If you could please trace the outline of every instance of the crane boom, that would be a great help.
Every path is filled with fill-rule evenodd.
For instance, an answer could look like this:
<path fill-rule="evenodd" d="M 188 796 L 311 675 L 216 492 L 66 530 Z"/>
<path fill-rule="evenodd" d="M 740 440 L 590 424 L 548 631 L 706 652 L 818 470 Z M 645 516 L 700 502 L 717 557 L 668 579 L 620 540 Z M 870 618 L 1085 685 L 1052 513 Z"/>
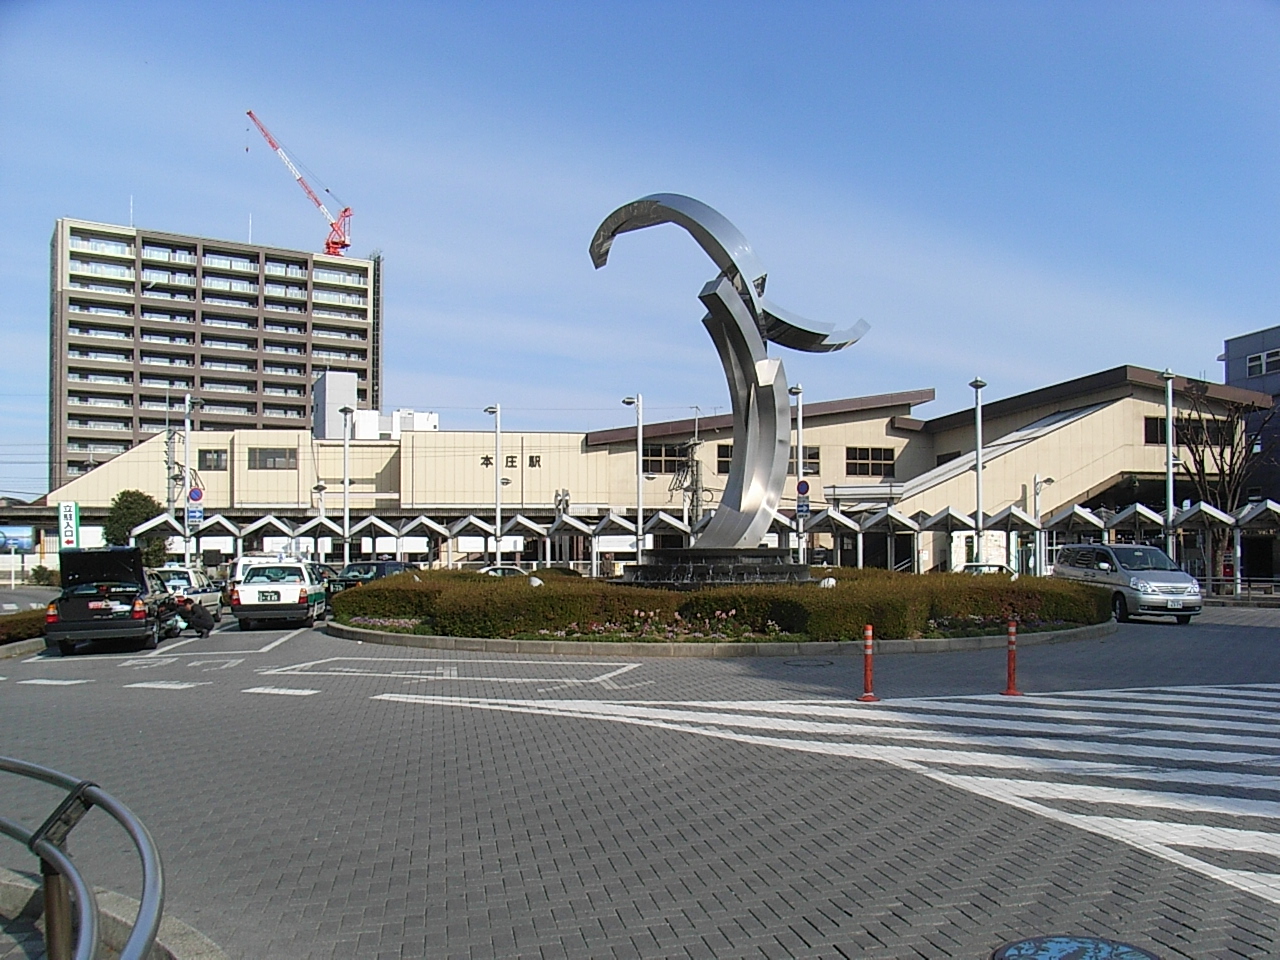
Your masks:
<path fill-rule="evenodd" d="M 264 138 L 286 166 L 295 180 L 330 225 L 330 233 L 325 242 L 325 251 L 327 255 L 342 256 L 345 249 L 350 246 L 349 236 L 352 211 L 350 207 L 345 207 L 335 218 L 298 169 L 284 149 L 253 112 L 249 110 L 247 114 L 260 131 Z"/>

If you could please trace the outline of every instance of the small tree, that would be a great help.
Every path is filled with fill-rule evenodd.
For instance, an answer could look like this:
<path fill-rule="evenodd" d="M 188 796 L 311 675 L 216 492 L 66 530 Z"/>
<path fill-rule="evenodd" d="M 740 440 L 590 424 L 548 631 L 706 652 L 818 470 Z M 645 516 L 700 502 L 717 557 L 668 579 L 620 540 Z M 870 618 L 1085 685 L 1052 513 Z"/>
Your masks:
<path fill-rule="evenodd" d="M 103 528 L 104 538 L 110 545 L 127 545 L 133 528 L 165 512 L 163 506 L 151 496 L 137 490 L 124 490 L 119 492 L 113 500 Z M 144 564 L 148 566 L 158 566 L 164 563 L 167 552 L 166 536 L 145 538 L 139 545 L 142 550 Z"/>
<path fill-rule="evenodd" d="M 1248 483 L 1263 465 L 1275 462 L 1275 440 L 1266 429 L 1276 411 L 1275 407 L 1262 411 L 1252 403 L 1208 398 L 1208 383 L 1188 380 L 1185 394 L 1190 408 L 1175 423 L 1175 443 L 1184 453 L 1181 470 L 1191 481 L 1199 499 L 1227 513 L 1234 513 L 1245 503 Z M 1225 528 L 1210 528 L 1210 575 L 1222 577 L 1229 533 Z"/>

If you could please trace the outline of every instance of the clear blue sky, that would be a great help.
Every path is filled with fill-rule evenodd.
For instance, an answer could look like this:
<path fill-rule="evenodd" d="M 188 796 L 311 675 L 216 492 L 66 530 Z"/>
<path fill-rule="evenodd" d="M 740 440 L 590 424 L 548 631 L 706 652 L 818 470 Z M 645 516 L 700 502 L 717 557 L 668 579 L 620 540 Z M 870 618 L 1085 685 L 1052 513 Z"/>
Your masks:
<path fill-rule="evenodd" d="M 138 226 L 244 240 L 271 244 L 319 250 L 327 227 L 243 116 L 249 107 L 355 212 L 353 253 L 386 255 L 386 403 L 439 411 L 444 428 L 487 427 L 482 407 L 499 400 L 510 429 L 584 429 L 629 422 L 619 397 L 641 390 L 654 420 L 727 405 L 727 392 L 695 295 L 715 270 L 687 236 L 673 226 L 620 237 L 608 268 L 594 272 L 586 248 L 597 223 L 617 205 L 654 191 L 689 193 L 719 209 L 747 234 L 770 272 L 770 297 L 795 313 L 844 326 L 864 317 L 873 327 L 861 343 L 837 355 L 779 354 L 810 400 L 934 386 L 939 399 L 917 413 L 936 416 L 972 402 L 966 382 L 981 373 L 991 399 L 1127 362 L 1220 379 L 1222 339 L 1280 322 L 1280 4 L 1259 2 L 723 3 L 89 3 L 0 1 L 0 172 L 5 220 L 0 236 L 0 338 L 4 359 L 0 492 L 34 496 L 45 491 L 49 236 L 60 215 L 127 224 L 131 195 Z"/>

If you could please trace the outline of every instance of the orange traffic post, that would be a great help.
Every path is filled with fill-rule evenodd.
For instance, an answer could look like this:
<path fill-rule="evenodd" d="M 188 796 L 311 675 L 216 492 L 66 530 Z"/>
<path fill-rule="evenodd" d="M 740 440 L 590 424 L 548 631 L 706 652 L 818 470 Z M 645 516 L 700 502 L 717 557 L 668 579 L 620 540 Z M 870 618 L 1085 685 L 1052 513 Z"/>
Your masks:
<path fill-rule="evenodd" d="M 873 649 L 874 635 L 873 626 L 869 624 L 864 627 L 863 643 L 864 665 L 864 693 L 858 700 L 862 702 L 877 702 L 880 698 L 873 693 Z"/>
<path fill-rule="evenodd" d="M 1016 676 L 1017 672 L 1017 634 L 1016 621 L 1009 620 L 1007 630 L 1007 682 L 1006 689 L 1002 691 L 1002 695 L 1011 696 L 1023 696 L 1017 688 Z"/>

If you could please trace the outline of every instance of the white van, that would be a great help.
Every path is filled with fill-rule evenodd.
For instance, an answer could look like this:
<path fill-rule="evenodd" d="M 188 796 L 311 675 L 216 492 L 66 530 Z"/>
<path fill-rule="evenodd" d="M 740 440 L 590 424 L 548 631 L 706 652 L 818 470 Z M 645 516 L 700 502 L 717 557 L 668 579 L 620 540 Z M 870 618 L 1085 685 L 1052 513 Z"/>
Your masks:
<path fill-rule="evenodd" d="M 1173 615 L 1179 624 L 1189 624 L 1193 616 L 1202 612 L 1202 596 L 1198 581 L 1182 571 L 1159 547 L 1121 544 L 1081 544 L 1061 547 L 1054 562 L 1052 576 L 1100 586 L 1112 591 L 1111 606 L 1117 622 L 1124 622 L 1132 615 Z"/>

